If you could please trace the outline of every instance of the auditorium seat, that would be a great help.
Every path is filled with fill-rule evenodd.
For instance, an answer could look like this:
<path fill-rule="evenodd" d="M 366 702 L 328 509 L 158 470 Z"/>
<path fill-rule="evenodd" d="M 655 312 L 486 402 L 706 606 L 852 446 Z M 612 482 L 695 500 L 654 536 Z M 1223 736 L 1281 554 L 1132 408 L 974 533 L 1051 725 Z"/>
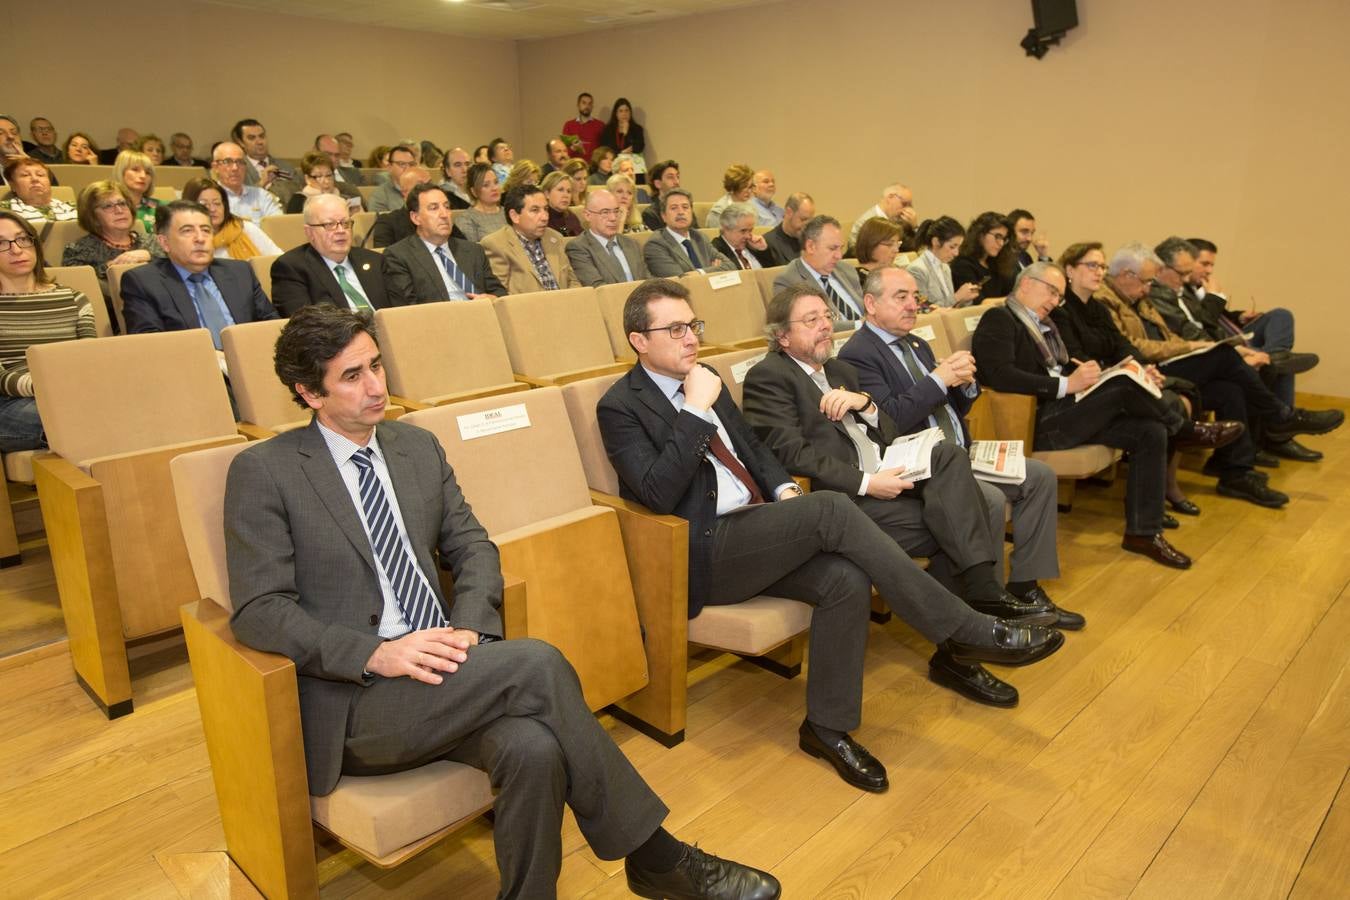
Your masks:
<path fill-rule="evenodd" d="M 783 272 L 786 266 L 778 266 L 754 270 L 754 276 L 766 309 L 774 294 L 773 282 L 776 277 Z"/>
<path fill-rule="evenodd" d="M 701 227 L 707 218 L 708 213 L 715 204 L 714 202 L 694 201 L 691 205 L 693 215 L 694 225 L 701 230 L 706 230 Z"/>
<path fill-rule="evenodd" d="M 121 281 L 126 271 L 147 263 L 109 264 L 107 271 L 107 277 L 118 333 L 125 335 L 127 332 L 123 310 L 123 302 L 120 291 Z"/>
<path fill-rule="evenodd" d="M 49 278 L 54 282 L 82 292 L 88 299 L 94 316 L 96 333 L 100 337 L 111 337 L 113 333 L 106 304 L 103 300 L 102 285 L 93 267 L 85 265 L 79 266 L 66 266 L 48 265 L 45 269 Z"/>
<path fill-rule="evenodd" d="M 209 171 L 205 168 L 172 166 L 161 165 L 155 168 L 155 182 L 158 187 L 171 188 L 177 192 L 176 196 L 181 195 L 181 191 L 189 181 L 204 178 L 210 177 Z"/>
<path fill-rule="evenodd" d="M 276 319 L 228 326 L 221 331 L 222 349 L 230 376 L 230 383 L 239 417 L 238 432 L 251 439 L 262 439 L 279 432 L 309 424 L 311 413 L 294 402 L 290 391 L 276 376 L 273 364 L 275 342 L 288 320 Z"/>
<path fill-rule="evenodd" d="M 42 241 L 43 258 L 48 266 L 59 265 L 62 261 L 65 247 L 78 241 L 87 234 L 76 219 L 58 222 L 53 222 Z M 46 225 L 36 227 L 40 236 Z"/>
<path fill-rule="evenodd" d="M 391 402 L 412 410 L 487 396 L 527 390 L 529 385 L 516 381 L 491 299 L 456 302 L 435 302 L 377 310 L 375 316 Z"/>
<path fill-rule="evenodd" d="M 393 867 L 425 850 L 490 808 L 494 800 L 487 774 L 469 766 L 442 759 L 405 772 L 375 777 L 341 777 L 333 793 L 320 798 L 309 795 L 294 663 L 284 656 L 252 649 L 236 640 L 228 622 L 231 608 L 223 526 L 223 496 L 229 465 L 246 445 L 234 445 L 180 455 L 171 464 L 176 507 L 195 582 L 193 595 L 201 598 L 182 607 L 181 615 L 227 852 L 256 888 L 269 897 L 318 897 L 319 887 L 311 821 L 362 857 L 382 868 Z M 502 606 L 507 615 L 522 602 L 523 583 L 507 575 Z M 517 637 L 508 627 L 506 637 Z"/>
<path fill-rule="evenodd" d="M 736 405 L 740 408 L 743 398 L 743 384 L 749 369 L 768 353 L 766 344 L 756 348 L 744 349 L 707 356 L 702 361 L 715 369 L 722 380 Z"/>
<path fill-rule="evenodd" d="M 173 502 L 167 462 L 181 453 L 245 440 L 237 433 L 214 347 L 206 329 L 31 346 L 27 355 L 35 383 L 42 385 L 36 397 L 51 451 L 33 457 L 34 472 L 75 671 L 82 685 L 111 718 L 130 712 L 133 706 L 126 642 L 177 628 L 179 606 L 196 596 Z"/>
<path fill-rule="evenodd" d="M 50 187 L 52 199 L 63 201 L 73 206 L 77 201 L 77 191 L 72 187 L 65 185 L 58 185 Z"/>
<path fill-rule="evenodd" d="M 289 250 L 307 243 L 307 239 L 304 232 L 303 213 L 293 214 L 283 214 L 263 217 L 258 226 L 284 251 Z"/>
<path fill-rule="evenodd" d="M 608 334 L 597 303 L 594 289 L 586 287 L 554 291 L 541 291 L 496 298 L 493 303 L 516 379 L 533 386 L 558 384 L 620 370 L 623 366 L 616 364 Z"/>
<path fill-rule="evenodd" d="M 61 186 L 71 187 L 77 194 L 90 183 L 101 180 L 113 180 L 113 165 L 84 165 L 67 163 L 65 164 L 52 164 L 47 166 Z"/>
<path fill-rule="evenodd" d="M 280 255 L 274 254 L 263 256 L 255 256 L 248 261 L 264 293 L 270 300 L 272 295 L 272 287 L 271 266 Z"/>
<path fill-rule="evenodd" d="M 359 247 L 364 246 L 365 240 L 375 221 L 377 214 L 369 211 L 363 211 L 353 214 L 352 246 Z"/>
<path fill-rule="evenodd" d="M 576 670 L 589 706 L 598 710 L 646 687 L 648 671 L 628 561 L 616 512 L 592 501 L 561 393 L 556 387 L 483 398 L 408 413 L 402 420 L 433 432 L 442 444 L 464 496 L 500 551 L 502 568 L 525 581 L 526 603 L 515 610 L 510 626 L 520 635 L 542 639 L 558 648 Z"/>
<path fill-rule="evenodd" d="M 755 280 L 748 272 L 735 271 L 710 274 L 689 273 L 680 280 L 691 293 L 690 302 L 698 318 L 707 322 L 703 342 L 736 349 L 747 349 L 764 345 L 765 308 Z"/>

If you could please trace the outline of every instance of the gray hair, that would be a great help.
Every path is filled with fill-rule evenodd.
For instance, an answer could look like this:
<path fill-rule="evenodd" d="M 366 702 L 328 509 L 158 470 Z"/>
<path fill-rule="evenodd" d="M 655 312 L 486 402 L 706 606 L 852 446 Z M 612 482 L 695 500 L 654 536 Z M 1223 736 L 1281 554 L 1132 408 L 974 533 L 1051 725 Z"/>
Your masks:
<path fill-rule="evenodd" d="M 893 194 L 898 195 L 902 192 L 909 190 L 908 186 L 902 183 L 897 182 L 889 185 L 884 188 L 882 192 L 882 198 Z"/>
<path fill-rule="evenodd" d="M 724 230 L 736 227 L 740 220 L 747 217 L 756 218 L 756 213 L 745 203 L 732 203 L 725 207 L 719 215 L 719 226 Z"/>
<path fill-rule="evenodd" d="M 887 267 L 879 266 L 873 266 L 863 283 L 863 291 L 864 295 L 870 295 L 874 297 L 880 297 L 885 290 L 884 277 Z"/>
<path fill-rule="evenodd" d="M 1057 272 L 1067 281 L 1067 277 L 1062 267 L 1055 262 L 1038 261 L 1021 270 L 1016 277 L 1010 294 L 1016 296 L 1024 280 L 1044 281 L 1046 274 L 1052 271 Z"/>
<path fill-rule="evenodd" d="M 837 228 L 841 227 L 838 220 L 828 215 L 817 215 L 806 223 L 803 227 L 800 236 L 801 245 L 804 249 L 808 241 L 818 241 L 824 228 L 831 225 Z"/>
<path fill-rule="evenodd" d="M 795 213 L 800 207 L 803 201 L 808 201 L 814 204 L 814 200 L 808 193 L 802 192 L 797 192 L 790 195 L 784 203 L 784 207 L 786 211 Z"/>
<path fill-rule="evenodd" d="M 332 201 L 341 204 L 345 211 L 348 207 L 347 199 L 337 194 L 317 194 L 307 197 L 304 203 L 302 211 L 304 224 L 315 224 L 311 220 L 311 211 L 326 202 Z"/>
<path fill-rule="evenodd" d="M 8 121 L 13 124 L 16 130 L 21 130 L 18 120 L 11 115 L 0 113 L 0 118 Z"/>
<path fill-rule="evenodd" d="M 1172 266 L 1180 254 L 1187 253 L 1193 258 L 1198 257 L 1198 251 L 1195 245 L 1189 241 L 1178 236 L 1169 236 L 1154 248 L 1154 252 L 1165 266 Z"/>
<path fill-rule="evenodd" d="M 693 194 L 684 188 L 674 188 L 660 195 L 659 200 L 659 209 L 662 216 L 666 211 L 670 197 L 681 196 L 688 200 L 692 208 L 693 200 Z"/>
<path fill-rule="evenodd" d="M 790 329 L 791 314 L 796 302 L 802 297 L 813 296 L 822 299 L 829 307 L 829 302 L 821 286 L 806 282 L 801 282 L 787 287 L 777 292 L 770 300 L 766 308 L 764 334 L 769 351 L 782 351 L 778 342 Z"/>
<path fill-rule="evenodd" d="M 1163 265 L 1162 260 L 1155 253 L 1139 242 L 1131 242 L 1118 249 L 1112 256 L 1108 266 L 1108 276 L 1115 277 L 1125 272 L 1129 272 L 1138 275 L 1142 270 L 1145 262 L 1151 262 L 1160 267 Z"/>

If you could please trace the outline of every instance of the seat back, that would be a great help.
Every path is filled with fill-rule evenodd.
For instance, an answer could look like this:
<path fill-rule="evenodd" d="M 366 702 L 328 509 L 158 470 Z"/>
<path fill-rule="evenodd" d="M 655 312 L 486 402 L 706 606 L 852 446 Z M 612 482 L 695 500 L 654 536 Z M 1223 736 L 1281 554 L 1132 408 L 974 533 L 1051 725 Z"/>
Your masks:
<path fill-rule="evenodd" d="M 356 212 L 352 217 L 353 221 L 352 236 L 352 246 L 360 247 L 364 246 L 365 240 L 375 221 L 377 214 L 369 211 Z"/>
<path fill-rule="evenodd" d="M 608 459 L 599 430 L 596 409 L 598 402 L 615 382 L 625 375 L 617 373 L 569 383 L 560 388 L 587 483 L 594 490 L 617 496 L 619 492 L 619 479 Z"/>
<path fill-rule="evenodd" d="M 75 205 L 77 198 L 76 192 L 72 187 L 65 185 L 55 185 L 50 188 L 52 199 L 62 201 L 68 204 Z"/>
<path fill-rule="evenodd" d="M 648 241 L 652 239 L 658 232 L 647 230 L 642 231 L 635 231 L 628 235 L 638 244 L 639 249 L 642 249 Z"/>
<path fill-rule="evenodd" d="M 636 355 L 628 340 L 623 324 L 623 308 L 628 297 L 639 283 L 608 284 L 595 288 L 596 300 L 609 337 L 611 352 L 615 360 L 636 361 Z"/>
<path fill-rule="evenodd" d="M 248 261 L 262 289 L 270 300 L 272 293 L 271 266 L 280 255 L 253 256 Z"/>
<path fill-rule="evenodd" d="M 260 227 L 283 251 L 290 250 L 303 244 L 307 241 L 304 231 L 304 219 L 301 213 L 267 216 L 260 221 Z"/>
<path fill-rule="evenodd" d="M 250 445 L 245 442 L 182 454 L 169 462 L 181 530 L 201 598 L 211 600 L 227 610 L 232 610 L 225 547 L 223 507 L 226 480 L 230 466 L 237 455 Z"/>
<path fill-rule="evenodd" d="M 715 202 L 697 201 L 691 204 L 694 222 L 696 227 L 702 226 L 708 214 Z"/>
<path fill-rule="evenodd" d="M 110 340 L 76 341 L 30 346 L 27 355 L 35 383 L 42 386 L 36 399 L 51 450 L 78 465 L 92 459 L 168 445 L 235 435 L 234 419 L 210 334 L 204 328 L 185 331 L 125 336 Z"/>
<path fill-rule="evenodd" d="M 689 274 L 682 281 L 691 292 L 691 303 L 697 316 L 707 322 L 703 343 L 729 345 L 763 341 L 766 310 L 756 283 L 746 272 L 736 271 L 709 275 Z"/>
<path fill-rule="evenodd" d="M 949 308 L 941 310 L 942 327 L 945 331 L 949 352 L 953 350 L 970 350 L 973 334 L 981 317 L 990 306 L 980 305 L 960 308 Z"/>
<path fill-rule="evenodd" d="M 122 276 L 129 270 L 145 263 L 108 265 L 107 278 L 114 313 L 118 327 L 118 331 L 122 334 L 127 334 L 123 309 L 123 303 L 120 291 Z"/>
<path fill-rule="evenodd" d="M 357 189 L 361 196 L 363 205 L 368 209 L 372 200 L 373 195 L 380 185 L 371 184 L 373 185 L 357 185 Z"/>
<path fill-rule="evenodd" d="M 163 203 L 170 202 L 178 198 L 181 192 L 179 189 L 169 186 L 157 184 L 151 192 L 151 197 Z"/>
<path fill-rule="evenodd" d="M 436 398 L 463 392 L 513 384 L 512 366 L 492 301 L 483 299 L 457 302 L 436 302 L 376 310 L 375 318 L 380 334 L 380 342 L 390 393 L 416 401 L 433 403 Z"/>
<path fill-rule="evenodd" d="M 741 406 L 743 397 L 743 384 L 749 369 L 767 354 L 767 347 L 762 347 L 734 351 L 705 357 L 701 361 L 713 367 L 722 379 L 737 406 Z"/>
<path fill-rule="evenodd" d="M 774 294 L 773 283 L 775 278 L 785 270 L 786 266 L 778 266 L 754 270 L 755 281 L 760 292 L 762 301 L 766 308 Z"/>
<path fill-rule="evenodd" d="M 51 227 L 42 243 L 44 260 L 48 266 L 58 265 L 62 262 L 65 247 L 84 237 L 86 233 L 76 219 L 51 223 Z M 42 229 L 39 226 L 38 230 L 40 235 Z"/>
<path fill-rule="evenodd" d="M 155 174 L 155 182 L 157 187 L 165 187 L 170 188 L 180 193 L 187 183 L 192 180 L 208 177 L 208 169 L 192 166 L 161 166 L 156 167 Z"/>
<path fill-rule="evenodd" d="M 87 185 L 96 181 L 113 179 L 113 165 L 85 165 L 68 163 L 48 165 L 49 169 L 61 185 L 71 187 L 77 194 Z"/>
<path fill-rule="evenodd" d="M 106 304 L 103 298 L 102 286 L 92 266 L 50 266 L 46 267 L 47 275 L 54 283 L 77 290 L 84 294 L 90 303 L 95 322 L 96 332 L 99 337 L 109 337 L 113 334 Z"/>
<path fill-rule="evenodd" d="M 564 373 L 613 364 L 615 360 L 605 324 L 596 301 L 594 288 L 587 288 L 534 292 L 497 298 L 493 303 L 514 372 L 534 378 L 545 378 Z"/>
<path fill-rule="evenodd" d="M 241 421 L 274 431 L 307 423 L 311 414 L 296 405 L 289 390 L 276 376 L 273 364 L 274 346 L 288 320 L 277 319 L 235 325 L 222 329 L 222 348 L 230 375 L 230 381 Z"/>
<path fill-rule="evenodd" d="M 910 333 L 927 341 L 936 357 L 939 361 L 952 353 L 952 343 L 949 337 L 947 310 L 937 312 L 929 313 L 918 316 L 914 327 Z M 967 344 L 965 349 L 969 349 L 969 338 Z"/>

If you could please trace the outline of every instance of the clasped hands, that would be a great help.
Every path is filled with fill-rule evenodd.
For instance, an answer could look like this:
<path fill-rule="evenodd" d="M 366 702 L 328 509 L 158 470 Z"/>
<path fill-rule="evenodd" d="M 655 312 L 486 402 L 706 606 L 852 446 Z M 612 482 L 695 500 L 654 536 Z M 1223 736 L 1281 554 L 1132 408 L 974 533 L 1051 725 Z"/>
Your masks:
<path fill-rule="evenodd" d="M 391 678 L 405 676 L 429 684 L 441 684 L 443 679 L 442 673 L 454 674 L 467 659 L 469 647 L 478 645 L 479 635 L 473 630 L 438 627 L 411 632 L 395 640 L 381 642 L 364 666 L 367 672 Z"/>

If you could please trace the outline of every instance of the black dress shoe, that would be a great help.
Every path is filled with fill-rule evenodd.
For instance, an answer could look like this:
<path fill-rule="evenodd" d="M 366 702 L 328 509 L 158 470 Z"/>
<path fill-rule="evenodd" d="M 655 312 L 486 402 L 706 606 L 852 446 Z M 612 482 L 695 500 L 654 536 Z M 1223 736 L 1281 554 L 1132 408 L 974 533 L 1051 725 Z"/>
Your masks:
<path fill-rule="evenodd" d="M 1336 429 L 1344 422 L 1344 413 L 1339 410 L 1310 410 L 1296 407 L 1291 417 L 1283 422 L 1270 422 L 1266 423 L 1265 436 L 1269 442 L 1280 443 L 1302 434 L 1323 434 Z"/>
<path fill-rule="evenodd" d="M 1301 445 L 1297 440 L 1291 439 L 1280 443 L 1267 443 L 1264 450 L 1268 454 L 1285 459 L 1304 462 L 1314 462 L 1323 459 L 1323 453 Z"/>
<path fill-rule="evenodd" d="M 1125 535 L 1121 545 L 1124 550 L 1146 556 L 1163 565 L 1180 569 L 1189 569 L 1193 563 L 1189 557 L 1169 544 L 1161 534 L 1156 535 Z"/>
<path fill-rule="evenodd" d="M 630 893 L 651 900 L 773 900 L 781 895 L 781 885 L 771 874 L 730 860 L 724 860 L 700 850 L 697 846 L 686 845 L 684 853 L 674 869 L 666 873 L 650 872 L 639 867 L 630 860 L 625 860 L 625 872 Z"/>
<path fill-rule="evenodd" d="M 1237 474 L 1230 475 L 1218 481 L 1216 491 L 1221 495 L 1243 499 L 1257 505 L 1269 508 L 1279 508 L 1287 504 L 1290 499 L 1288 495 L 1268 487 L 1267 483 L 1250 470 Z"/>
<path fill-rule="evenodd" d="M 969 664 L 957 662 L 944 648 L 940 647 L 929 660 L 929 677 L 934 683 L 952 690 L 978 703 L 1009 709 L 1017 705 L 1019 698 L 1016 688 L 997 678 L 977 663 Z"/>
<path fill-rule="evenodd" d="M 1164 513 L 1161 521 L 1163 529 L 1177 529 L 1181 526 L 1179 520 L 1169 514 Z"/>
<path fill-rule="evenodd" d="M 1085 625 L 1085 619 L 1081 614 L 1058 607 L 1048 596 L 1042 587 L 1038 585 L 1025 594 L 1023 598 L 1028 601 L 1034 600 L 1041 600 L 1053 607 L 1057 615 L 1056 621 L 1052 625 L 1056 628 L 1062 630 L 1081 630 Z"/>
<path fill-rule="evenodd" d="M 1280 460 L 1273 454 L 1265 450 L 1257 449 L 1254 454 L 1253 461 L 1254 465 L 1266 468 L 1278 468 L 1280 465 Z"/>
<path fill-rule="evenodd" d="M 985 642 L 979 644 L 967 643 L 950 638 L 939 645 L 939 650 L 945 650 L 955 661 L 967 663 L 986 662 L 1000 665 L 1017 666 L 1029 665 L 1050 656 L 1062 646 L 1064 639 L 1062 634 L 1052 628 L 1042 626 L 1008 622 L 1000 619 L 995 621 L 991 633 Z"/>
<path fill-rule="evenodd" d="M 1002 590 L 998 601 L 974 600 L 967 601 L 968 605 L 979 612 L 1012 622 L 1025 625 L 1048 625 L 1055 621 L 1054 604 L 1033 600 L 1022 599 Z"/>
<path fill-rule="evenodd" d="M 1174 512 L 1189 516 L 1199 516 L 1201 511 L 1197 505 L 1187 499 L 1183 499 L 1179 501 L 1167 500 L 1168 504 Z"/>
<path fill-rule="evenodd" d="M 1175 437 L 1174 446 L 1178 448 L 1197 447 L 1211 449 L 1218 449 L 1238 439 L 1247 429 L 1243 422 L 1231 420 L 1210 422 L 1190 422 L 1190 428 Z"/>
<path fill-rule="evenodd" d="M 851 785 L 870 792 L 884 792 L 890 787 L 884 766 L 861 745 L 846 734 L 828 743 L 819 736 L 809 722 L 804 721 L 799 729 L 799 747 L 809 755 L 822 759 L 831 764 L 842 778 Z"/>
<path fill-rule="evenodd" d="M 1320 363 L 1320 358 L 1316 353 L 1295 352 L 1287 351 L 1275 351 L 1269 353 L 1271 370 L 1279 374 L 1299 374 L 1309 371 Z"/>

